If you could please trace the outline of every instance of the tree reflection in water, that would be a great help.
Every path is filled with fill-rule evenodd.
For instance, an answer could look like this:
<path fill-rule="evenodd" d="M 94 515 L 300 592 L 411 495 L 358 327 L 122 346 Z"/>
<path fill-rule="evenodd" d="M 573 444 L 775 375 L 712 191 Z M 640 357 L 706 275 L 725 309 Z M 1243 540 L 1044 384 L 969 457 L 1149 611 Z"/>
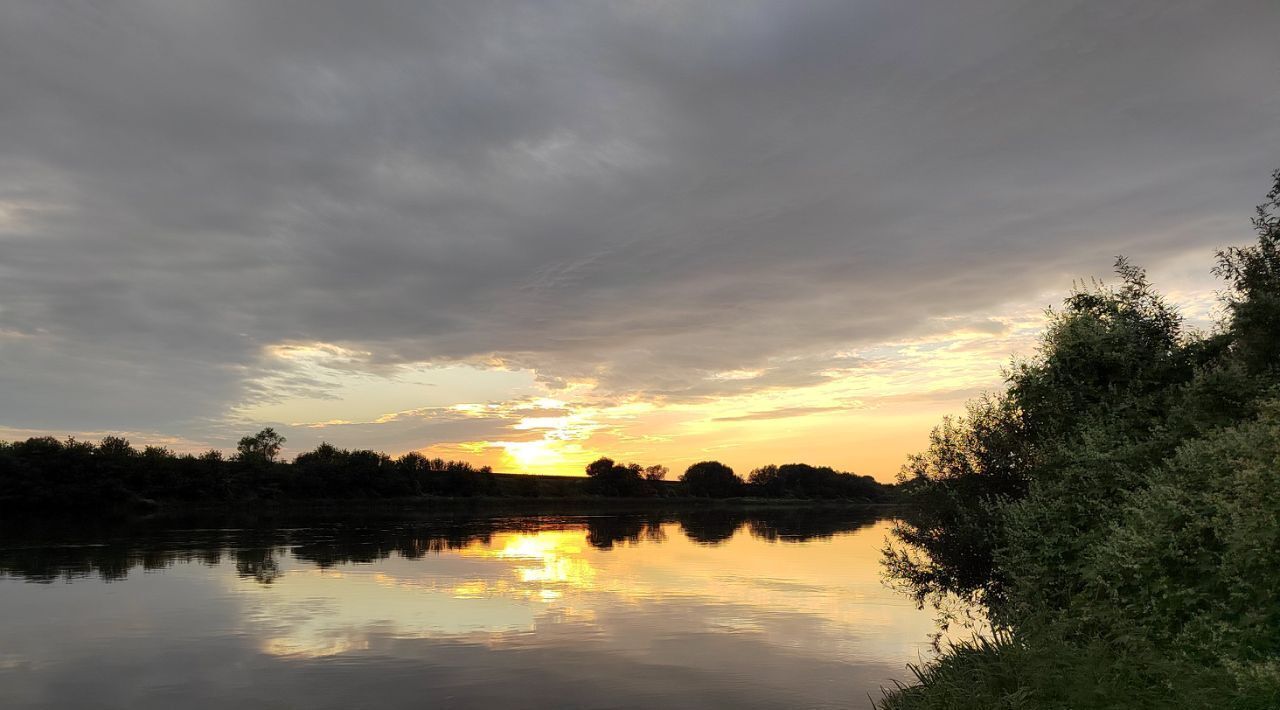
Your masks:
<path fill-rule="evenodd" d="M 745 529 L 752 537 L 769 542 L 801 542 L 851 532 L 872 524 L 882 516 L 878 511 L 855 509 L 792 508 L 768 511 L 722 510 L 562 516 L 451 516 L 411 519 L 372 515 L 353 517 L 316 516 L 251 518 L 207 516 L 90 523 L 49 520 L 8 522 L 0 532 L 0 574 L 41 583 L 95 576 L 105 581 L 123 580 L 133 569 L 158 570 L 183 562 L 216 566 L 229 556 L 239 575 L 268 585 L 283 573 L 277 559 L 283 553 L 321 569 L 352 563 L 371 563 L 394 555 L 410 560 L 478 544 L 487 546 L 495 534 L 555 531 L 583 531 L 587 545 L 606 552 L 617 546 L 663 541 L 672 523 L 690 540 L 701 545 L 719 545 Z"/>

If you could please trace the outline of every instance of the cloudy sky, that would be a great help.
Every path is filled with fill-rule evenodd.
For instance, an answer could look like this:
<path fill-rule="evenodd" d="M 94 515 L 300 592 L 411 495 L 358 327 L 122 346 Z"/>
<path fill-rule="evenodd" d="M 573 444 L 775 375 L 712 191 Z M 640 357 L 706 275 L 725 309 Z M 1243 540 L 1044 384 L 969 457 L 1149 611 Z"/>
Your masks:
<path fill-rule="evenodd" d="M 1032 347 L 1043 313 L 1077 279 L 1106 275 L 1120 252 L 1143 264 L 1194 320 L 1213 316 L 1212 249 L 1252 238 L 1247 220 L 1280 162 L 1280 4 L 1273 0 L 1068 2 L 863 0 L 559 2 L 13 1 L 0 4 L 0 437 L 121 434 L 181 450 L 232 447 L 239 436 L 270 423 L 287 434 L 292 452 L 320 443 L 466 458 L 501 470 L 572 473 L 598 454 L 680 468 L 713 457 L 740 469 L 800 459 L 890 478 L 938 418 L 999 381 L 999 367 Z"/>

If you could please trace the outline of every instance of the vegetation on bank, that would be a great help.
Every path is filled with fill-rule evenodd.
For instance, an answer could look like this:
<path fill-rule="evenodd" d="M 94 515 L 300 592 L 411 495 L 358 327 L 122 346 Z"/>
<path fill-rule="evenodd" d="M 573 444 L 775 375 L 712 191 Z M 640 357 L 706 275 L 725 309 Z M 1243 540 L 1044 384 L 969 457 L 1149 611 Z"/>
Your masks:
<path fill-rule="evenodd" d="M 1148 283 L 1143 272 L 1122 259 L 1116 264 L 1121 285 L 1079 287 L 1055 310 L 1035 356 L 1010 368 L 1005 391 L 972 401 L 964 417 L 944 421 L 933 433 L 930 446 L 905 466 L 901 486 L 913 512 L 896 530 L 897 544 L 885 552 L 891 573 L 923 602 L 956 593 L 985 608 L 996 631 L 993 638 L 955 646 L 934 663 L 916 669 L 919 683 L 890 692 L 880 704 L 887 710 L 990 708 L 1280 708 L 1280 343 L 1280 171 L 1255 220 L 1257 243 L 1220 252 L 1214 272 L 1225 280 L 1224 319 L 1211 333 L 1188 332 L 1179 314 Z"/>
<path fill-rule="evenodd" d="M 235 456 L 227 457 L 215 449 L 200 455 L 178 455 L 165 448 L 149 446 L 139 451 L 121 437 L 106 437 L 99 443 L 41 437 L 10 443 L 0 442 L 0 508 L 115 508 L 173 503 L 208 503 L 245 501 L 396 500 L 439 497 L 460 498 L 580 498 L 591 497 L 656 499 L 681 497 L 797 499 L 886 502 L 893 488 L 866 477 L 800 464 L 759 468 L 746 482 L 720 462 L 701 462 L 692 466 L 676 481 L 666 481 L 666 467 L 621 464 L 605 457 L 586 466 L 587 477 L 559 477 L 500 474 L 462 462 L 427 457 L 411 452 L 395 459 L 377 451 L 340 449 L 326 443 L 296 456 L 291 463 L 278 460 L 285 438 L 270 428 L 240 440 Z"/>

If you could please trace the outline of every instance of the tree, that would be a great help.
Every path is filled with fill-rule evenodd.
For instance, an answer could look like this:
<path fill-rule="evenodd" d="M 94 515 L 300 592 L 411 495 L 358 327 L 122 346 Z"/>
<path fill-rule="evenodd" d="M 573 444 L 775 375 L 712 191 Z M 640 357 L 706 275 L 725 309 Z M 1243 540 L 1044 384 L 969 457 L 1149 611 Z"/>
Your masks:
<path fill-rule="evenodd" d="M 586 466 L 586 472 L 591 481 L 588 488 L 594 493 L 611 496 L 642 496 L 650 492 L 644 484 L 643 470 L 640 465 L 632 463 L 624 465 L 606 457 L 602 457 Z"/>
<path fill-rule="evenodd" d="M 690 466 L 680 479 L 689 494 L 694 496 L 719 498 L 737 496 L 742 492 L 743 482 L 730 467 L 717 461 L 703 461 Z"/>
<path fill-rule="evenodd" d="M 883 499 L 887 494 L 886 488 L 871 477 L 836 471 L 829 467 L 817 467 L 806 464 L 769 465 L 753 470 L 748 480 L 752 495 L 767 497 L 784 497 L 822 499 L 863 499 L 870 501 Z"/>
<path fill-rule="evenodd" d="M 595 479 L 599 479 L 608 475 L 614 469 L 615 461 L 607 457 L 602 457 L 587 465 L 586 472 L 588 476 Z"/>
<path fill-rule="evenodd" d="M 1264 203 L 1258 206 L 1253 223 L 1259 240 L 1251 246 L 1228 248 L 1217 253 L 1218 261 L 1213 273 L 1229 281 L 1230 289 L 1225 298 L 1231 314 L 1231 333 L 1244 364 L 1253 373 L 1275 368 L 1280 362 L 1280 340 L 1274 336 L 1280 329 L 1280 213 L 1280 169 L 1273 173 L 1274 184 Z"/>
<path fill-rule="evenodd" d="M 98 455 L 110 458 L 122 459 L 131 457 L 137 454 L 136 450 L 132 447 L 129 441 L 125 438 L 117 436 L 106 436 L 101 441 L 97 448 Z"/>
<path fill-rule="evenodd" d="M 959 592 L 986 604 L 985 621 L 998 631 L 995 640 L 957 646 L 918 674 L 923 685 L 891 693 L 883 708 L 1100 707 L 1277 708 L 1280 619 L 1274 593 L 1280 574 L 1274 552 L 1280 525 L 1275 493 L 1280 486 L 1280 219 L 1280 172 L 1274 186 L 1254 221 L 1258 242 L 1219 252 L 1216 273 L 1228 281 L 1227 317 L 1212 334 L 1186 332 L 1178 315 L 1149 284 L 1141 270 L 1120 259 L 1116 266 L 1121 285 L 1075 289 L 1061 310 L 1054 310 L 1035 357 L 1010 369 L 1006 390 L 977 401 L 963 419 L 943 421 L 925 450 L 904 468 L 905 515 L 896 532 L 901 546 L 888 551 L 889 571 L 921 599 Z"/>
<path fill-rule="evenodd" d="M 237 449 L 240 460 L 245 461 L 259 461 L 274 462 L 287 438 L 278 433 L 271 427 L 266 427 L 255 435 L 242 437 L 237 445 Z"/>
<path fill-rule="evenodd" d="M 647 466 L 644 470 L 644 476 L 645 480 L 655 482 L 665 480 L 669 472 L 668 467 L 658 464 Z"/>

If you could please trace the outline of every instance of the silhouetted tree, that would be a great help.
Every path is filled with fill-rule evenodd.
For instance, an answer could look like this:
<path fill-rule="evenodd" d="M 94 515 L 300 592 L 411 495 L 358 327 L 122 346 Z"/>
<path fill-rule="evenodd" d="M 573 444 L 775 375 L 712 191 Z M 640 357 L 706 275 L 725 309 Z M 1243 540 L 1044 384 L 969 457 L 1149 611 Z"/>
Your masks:
<path fill-rule="evenodd" d="M 666 484 L 666 466 L 616 462 L 606 456 L 588 465 L 588 478 L 496 476 L 489 467 L 476 468 L 466 462 L 429 458 L 412 451 L 395 460 L 377 451 L 340 449 L 326 442 L 286 463 L 277 461 L 284 438 L 269 428 L 241 440 L 235 457 L 229 460 L 218 450 L 179 455 L 164 446 L 146 446 L 140 452 L 122 437 L 105 437 L 100 444 L 42 437 L 7 444 L 0 441 L 0 506 L 38 507 L 116 507 L 149 508 L 167 501 L 209 501 L 403 498 L 425 496 L 469 497 L 480 496 L 563 497 L 594 495 L 617 497 L 662 497 L 686 494 L 718 497 L 765 490 L 757 485 L 746 489 L 732 472 L 717 483 L 714 470 L 701 480 L 695 469 L 693 486 Z M 841 484 L 836 488 L 782 494 L 858 498 L 849 486 L 863 477 L 832 473 Z"/>
<path fill-rule="evenodd" d="M 598 479 L 607 476 L 612 470 L 615 465 L 614 459 L 606 457 L 602 457 L 586 465 L 586 470 L 588 477 Z"/>
<path fill-rule="evenodd" d="M 264 461 L 270 463 L 275 461 L 283 445 L 286 441 L 285 437 L 279 434 L 271 427 L 266 427 L 255 435 L 242 437 L 239 441 L 237 447 L 239 458 L 243 461 Z"/>
<path fill-rule="evenodd" d="M 731 468 L 717 461 L 703 461 L 691 465 L 680 478 L 688 494 L 694 496 L 720 498 L 738 496 L 743 492 L 743 481 L 735 474 Z"/>
<path fill-rule="evenodd" d="M 137 451 L 133 448 L 128 440 L 122 437 L 116 436 L 106 436 L 100 442 L 97 449 L 97 454 L 102 457 L 123 460 L 137 455 Z"/>
<path fill-rule="evenodd" d="M 753 470 L 749 476 L 748 482 L 751 494 L 766 497 L 788 497 L 792 498 L 860 500 L 870 502 L 884 500 L 888 495 L 887 487 L 870 477 L 835 471 L 828 467 L 816 467 L 806 464 L 786 464 L 781 466 L 769 465 Z"/>
<path fill-rule="evenodd" d="M 585 468 L 589 479 L 589 490 L 596 494 L 610 496 L 641 496 L 653 494 L 652 487 L 646 484 L 643 474 L 643 470 L 639 464 L 620 464 L 607 457 L 603 457 L 591 463 Z"/>

